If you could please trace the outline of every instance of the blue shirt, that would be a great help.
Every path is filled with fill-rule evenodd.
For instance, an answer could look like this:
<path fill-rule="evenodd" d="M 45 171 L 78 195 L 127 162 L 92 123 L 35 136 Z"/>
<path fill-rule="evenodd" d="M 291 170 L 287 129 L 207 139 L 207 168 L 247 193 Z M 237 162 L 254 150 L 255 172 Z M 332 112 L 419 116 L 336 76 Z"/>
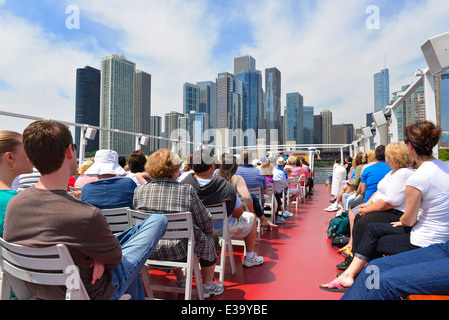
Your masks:
<path fill-rule="evenodd" d="M 235 174 L 243 177 L 243 179 L 244 179 L 248 189 L 257 187 L 261 188 L 262 195 L 267 186 L 265 176 L 262 171 L 256 168 L 252 165 L 243 164 L 242 166 L 238 167 L 238 168 Z"/>
<path fill-rule="evenodd" d="M 366 189 L 364 201 L 365 199 L 366 203 L 377 190 L 377 186 L 380 181 L 391 171 L 391 168 L 383 161 L 378 162 L 378 163 L 371 165 L 363 170 L 363 173 L 361 177 L 361 183 L 366 183 Z"/>
<path fill-rule="evenodd" d="M 81 200 L 91 204 L 100 209 L 108 209 L 126 207 L 133 208 L 133 203 L 134 191 L 137 186 L 135 182 L 130 178 L 117 178 L 101 179 L 97 181 L 89 183 L 83 186 L 81 193 Z"/>

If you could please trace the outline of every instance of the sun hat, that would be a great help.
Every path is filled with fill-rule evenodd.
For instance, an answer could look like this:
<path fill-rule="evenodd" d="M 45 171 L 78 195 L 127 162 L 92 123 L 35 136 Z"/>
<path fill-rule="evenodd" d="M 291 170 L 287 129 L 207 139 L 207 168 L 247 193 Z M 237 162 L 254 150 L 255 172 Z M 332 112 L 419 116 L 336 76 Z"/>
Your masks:
<path fill-rule="evenodd" d="M 126 175 L 126 171 L 119 165 L 118 160 L 118 155 L 116 151 L 110 150 L 98 150 L 95 155 L 94 164 L 90 168 L 85 171 L 84 175 L 102 175 L 107 174 L 122 175 Z"/>
<path fill-rule="evenodd" d="M 285 165 L 286 163 L 285 159 L 283 157 L 279 157 L 277 160 L 277 164 L 278 166 Z"/>

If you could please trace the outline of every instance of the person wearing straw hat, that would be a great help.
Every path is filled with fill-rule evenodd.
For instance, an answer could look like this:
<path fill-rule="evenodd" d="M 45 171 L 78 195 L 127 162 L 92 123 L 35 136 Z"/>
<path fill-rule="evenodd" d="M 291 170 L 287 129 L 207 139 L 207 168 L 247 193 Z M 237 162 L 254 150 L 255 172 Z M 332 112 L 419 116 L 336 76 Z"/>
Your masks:
<path fill-rule="evenodd" d="M 98 180 L 85 185 L 82 189 L 81 194 L 81 200 L 89 203 L 101 209 L 107 209 L 125 207 L 132 207 L 134 192 L 134 190 L 137 186 L 135 182 L 129 178 L 125 178 L 126 172 L 118 163 L 118 153 L 112 150 L 100 150 L 96 152 L 94 163 L 90 168 L 86 170 L 85 175 L 92 176 L 97 176 Z"/>

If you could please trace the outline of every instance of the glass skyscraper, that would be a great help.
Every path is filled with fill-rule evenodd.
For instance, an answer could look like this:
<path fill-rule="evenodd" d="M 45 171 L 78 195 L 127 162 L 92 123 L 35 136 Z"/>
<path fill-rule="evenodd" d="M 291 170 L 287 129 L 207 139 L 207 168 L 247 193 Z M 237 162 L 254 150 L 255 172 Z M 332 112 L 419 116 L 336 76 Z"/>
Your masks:
<path fill-rule="evenodd" d="M 314 107 L 312 106 L 304 106 L 303 109 L 303 130 L 304 144 L 313 144 L 314 142 Z"/>
<path fill-rule="evenodd" d="M 259 118 L 263 120 L 263 100 L 262 77 L 261 71 L 256 70 L 250 70 L 236 74 L 236 77 L 241 80 L 243 85 L 242 106 L 242 117 L 241 121 L 242 125 L 241 128 L 244 133 L 248 130 L 254 130 L 255 135 L 257 138 L 258 130 L 259 128 L 263 129 L 263 125 Z M 255 146 L 257 141 L 250 141 L 250 136 L 245 136 L 244 146 Z"/>
<path fill-rule="evenodd" d="M 278 141 L 271 141 L 277 144 L 280 141 L 282 141 L 283 133 L 281 129 L 283 126 L 281 122 L 281 75 L 280 71 L 276 68 L 270 68 L 265 70 L 265 112 L 258 117 L 262 117 L 264 114 L 263 120 L 266 131 L 267 130 L 266 134 L 267 144 L 269 144 L 272 139 L 270 135 L 270 129 L 278 130 Z"/>
<path fill-rule="evenodd" d="M 384 69 L 374 75 L 374 112 L 382 111 L 385 110 L 386 105 L 390 104 L 390 97 L 389 74 L 389 69 Z"/>
<path fill-rule="evenodd" d="M 100 70 L 87 66 L 86 67 L 77 69 L 76 76 L 76 107 L 75 122 L 81 124 L 87 124 L 95 126 L 99 126 L 100 122 L 100 90 L 101 74 Z M 87 140 L 87 144 L 85 148 L 85 152 L 91 152 L 99 149 L 99 134 L 98 132 L 94 140 Z M 75 143 L 80 146 L 80 128 L 76 127 L 75 130 Z"/>
<path fill-rule="evenodd" d="M 101 127 L 134 132 L 134 109 L 135 87 L 135 79 L 136 67 L 135 63 L 128 60 L 123 56 L 119 55 L 110 55 L 102 57 L 101 62 L 101 83 L 100 106 L 100 125 Z M 128 156 L 134 150 L 135 140 L 133 136 L 107 131 L 100 131 L 100 148 L 114 150 L 120 155 Z"/>
<path fill-rule="evenodd" d="M 303 144 L 303 96 L 296 92 L 294 93 L 288 93 L 286 97 L 287 104 L 286 107 L 286 143 L 293 142 L 297 144 Z"/>
<path fill-rule="evenodd" d="M 212 81 L 204 81 L 202 82 L 197 82 L 197 87 L 198 85 L 200 91 L 199 110 L 200 113 L 205 113 L 209 114 L 209 128 L 217 128 L 217 102 L 216 87 L 216 83 Z"/>
<path fill-rule="evenodd" d="M 183 113 L 187 115 L 191 113 L 192 111 L 195 112 L 199 112 L 200 96 L 200 89 L 197 85 L 189 83 L 185 83 L 183 86 Z"/>

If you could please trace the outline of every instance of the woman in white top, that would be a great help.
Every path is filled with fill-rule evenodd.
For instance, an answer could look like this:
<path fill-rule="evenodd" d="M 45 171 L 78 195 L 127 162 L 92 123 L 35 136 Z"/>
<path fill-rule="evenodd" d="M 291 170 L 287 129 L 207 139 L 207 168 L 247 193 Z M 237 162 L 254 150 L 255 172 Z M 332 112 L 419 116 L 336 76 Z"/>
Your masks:
<path fill-rule="evenodd" d="M 373 223 L 368 226 L 358 247 L 352 263 L 344 273 L 344 277 L 324 286 L 331 289 L 343 291 L 351 286 L 355 278 L 370 260 L 378 257 L 384 254 L 391 255 L 449 241 L 449 216 L 448 212 L 449 204 L 449 164 L 434 158 L 433 149 L 438 143 L 441 137 L 441 128 L 435 126 L 431 121 L 420 121 L 407 127 L 404 131 L 405 141 L 410 155 L 414 160 L 419 168 L 414 173 L 406 182 L 406 204 L 404 213 L 398 221 L 390 224 L 382 223 Z"/>

